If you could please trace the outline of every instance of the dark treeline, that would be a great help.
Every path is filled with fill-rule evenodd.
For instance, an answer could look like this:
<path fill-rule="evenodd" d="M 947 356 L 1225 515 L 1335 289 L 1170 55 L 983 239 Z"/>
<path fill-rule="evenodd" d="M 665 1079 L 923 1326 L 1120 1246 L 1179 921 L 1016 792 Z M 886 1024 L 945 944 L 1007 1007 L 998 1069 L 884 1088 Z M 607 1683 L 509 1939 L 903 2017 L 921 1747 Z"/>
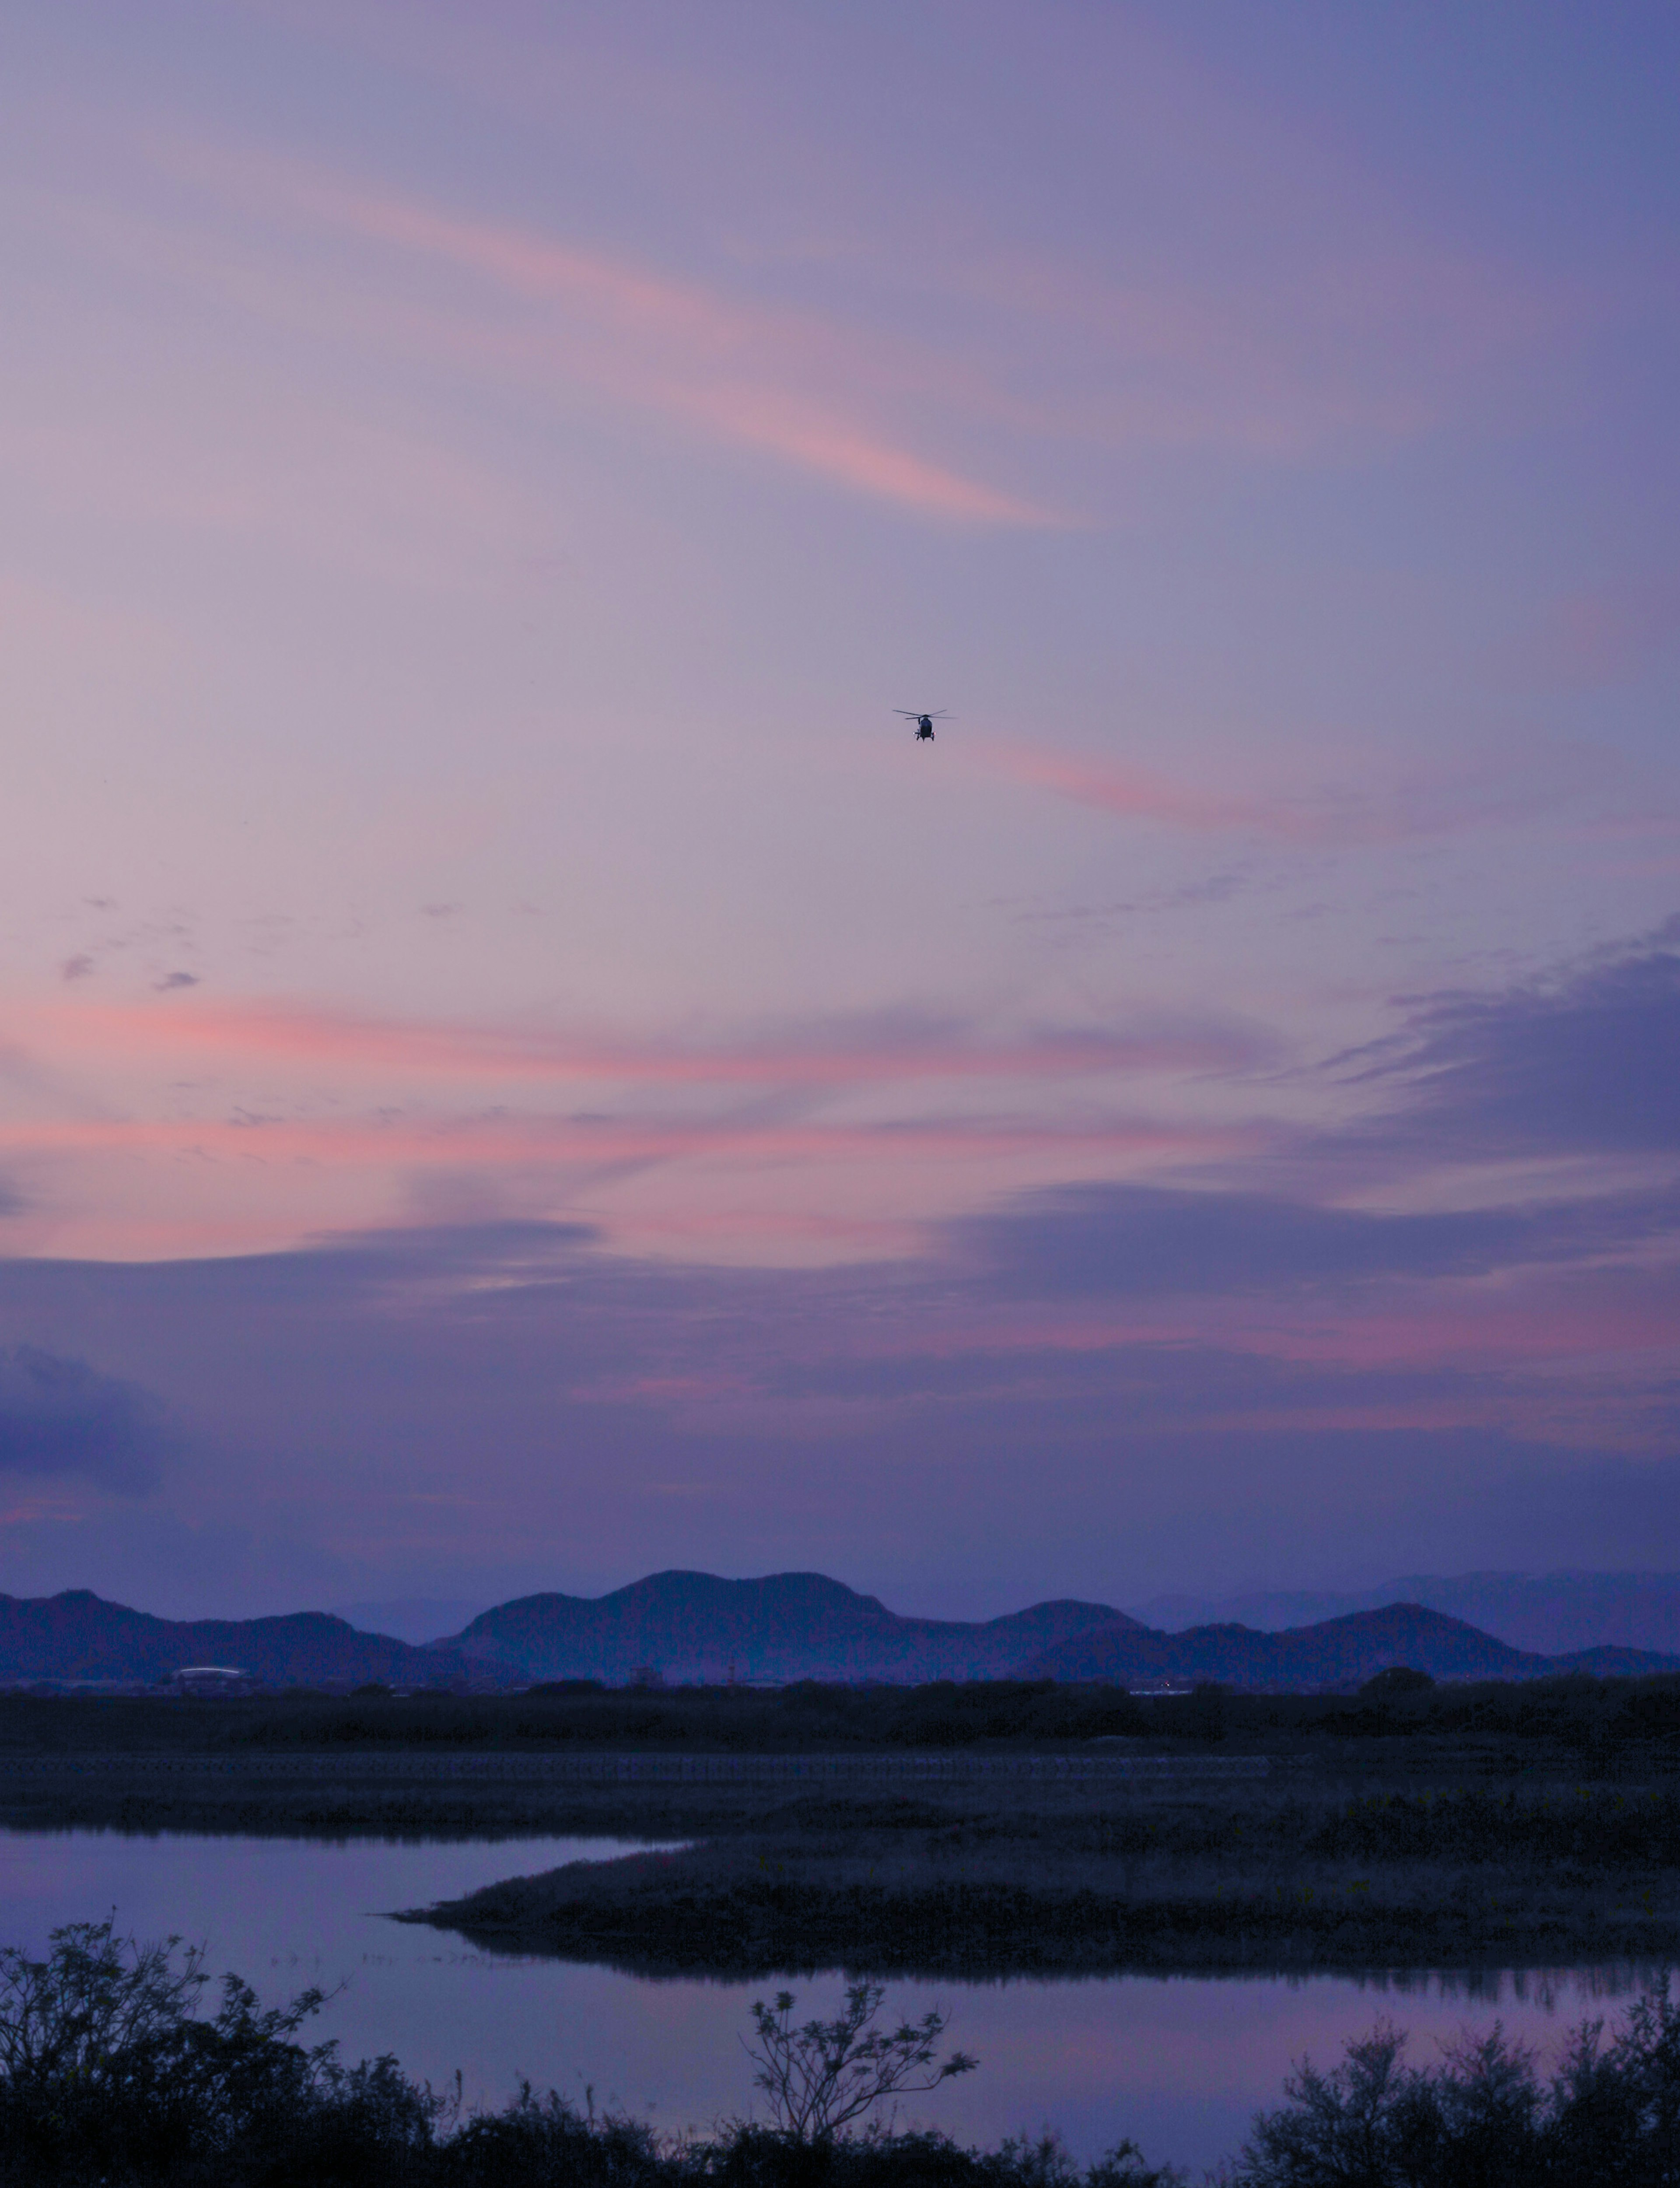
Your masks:
<path fill-rule="evenodd" d="M 1204 1686 L 1190 1694 L 1134 1696 L 1115 1687 L 1005 1680 L 897 1688 L 803 1683 L 775 1690 L 711 1688 L 636 1690 L 571 1682 L 511 1695 L 392 1695 L 376 1689 L 337 1698 L 306 1691 L 227 1700 L 0 1695 L 0 1749 L 134 1751 L 172 1748 L 580 1747 L 764 1752 L 883 1748 L 1046 1747 L 1108 1737 L 1173 1745 L 1286 1746 L 1328 1740 L 1547 1740 L 1594 1757 L 1623 1746 L 1680 1753 L 1680 1676 L 1433 1685 L 1383 1675 L 1355 1695 L 1254 1695 Z"/>
<path fill-rule="evenodd" d="M 503 2111 L 472 2113 L 405 2076 L 393 2057 L 343 2067 L 331 2047 L 297 2040 L 321 1993 L 265 2011 L 247 1986 L 228 1976 L 215 2014 L 197 2011 L 205 1977 L 193 1955 L 116 1939 L 108 1921 L 57 1931 L 47 1961 L 0 1952 L 0 2180 L 8 2188 L 1169 2188 L 1188 2179 L 1170 2166 L 1151 2168 L 1130 2142 L 1083 2168 L 1051 2134 L 977 2151 L 932 2133 L 820 2132 L 725 2121 L 706 2137 L 663 2138 L 633 2118 L 600 2118 L 525 2088 Z M 1404 2037 L 1382 2023 L 1328 2071 L 1304 2061 L 1215 2178 L 1227 2188 L 1578 2188 L 1586 2182 L 1668 2188 L 1680 2177 L 1680 2006 L 1658 1989 L 1642 1996 L 1613 2032 L 1590 2022 L 1570 2033 L 1551 2072 L 1496 2031 L 1429 2065 L 1408 2063 Z"/>
<path fill-rule="evenodd" d="M 1129 2142 L 1086 2171 L 1075 2167 L 1053 2136 L 988 2152 L 965 2151 L 939 2134 L 887 2133 L 860 2124 L 862 2114 L 899 2089 L 927 2089 L 975 2064 L 959 2054 L 926 2078 L 944 2016 L 877 2033 L 880 1988 L 858 1986 L 838 2022 L 795 2027 L 787 2012 L 754 2007 L 759 2088 L 767 2091 L 773 2124 L 724 2121 L 708 2136 L 662 2137 L 634 2119 L 583 2112 L 552 2093 L 539 2101 L 527 2084 L 503 2111 L 462 2112 L 459 2097 L 409 2080 L 392 2055 L 346 2068 L 330 2043 L 308 2046 L 297 2038 L 325 1996 L 310 1988 L 287 2006 L 265 2010 L 239 1977 L 224 1976 L 217 2011 L 201 2010 L 208 1981 L 200 1951 L 119 1937 L 110 1919 L 58 1929 L 44 1960 L 0 1948 L 0 2180 L 8 2188 L 1164 2188 L 1175 2175 L 1147 2168 Z"/>

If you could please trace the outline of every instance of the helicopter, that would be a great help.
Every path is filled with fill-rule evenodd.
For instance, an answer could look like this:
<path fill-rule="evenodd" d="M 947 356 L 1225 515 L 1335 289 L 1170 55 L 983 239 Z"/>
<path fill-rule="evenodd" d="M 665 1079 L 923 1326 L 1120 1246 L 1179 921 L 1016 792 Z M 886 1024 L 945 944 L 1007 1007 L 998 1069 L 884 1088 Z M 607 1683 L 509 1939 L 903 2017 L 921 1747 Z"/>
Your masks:
<path fill-rule="evenodd" d="M 903 719 L 910 719 L 916 724 L 915 735 L 917 741 L 933 741 L 935 734 L 933 725 L 935 720 L 947 718 L 946 710 L 938 710 L 933 713 L 895 709 Z"/>

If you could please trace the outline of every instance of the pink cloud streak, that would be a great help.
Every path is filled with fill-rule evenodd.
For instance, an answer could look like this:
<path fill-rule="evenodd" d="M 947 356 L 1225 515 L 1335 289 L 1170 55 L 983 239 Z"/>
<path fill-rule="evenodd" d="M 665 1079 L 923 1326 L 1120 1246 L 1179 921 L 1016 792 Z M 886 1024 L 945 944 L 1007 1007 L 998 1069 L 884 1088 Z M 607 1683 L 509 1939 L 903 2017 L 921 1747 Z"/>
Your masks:
<path fill-rule="evenodd" d="M 1139 768 L 1105 763 L 1027 747 L 995 747 L 985 758 L 993 769 L 1030 787 L 1048 790 L 1075 803 L 1125 818 L 1153 819 L 1197 830 L 1256 829 L 1270 833 L 1308 833 L 1278 809 L 1254 799 L 1209 795 L 1183 788 Z"/>
<path fill-rule="evenodd" d="M 612 1081 L 668 1086 L 743 1086 L 837 1089 L 918 1080 L 1098 1076 L 1123 1072 L 1226 1069 L 1243 1058 L 1232 1034 L 1207 1029 L 1158 1030 L 1131 1036 L 1092 1033 L 1046 1035 L 1013 1043 L 986 1045 L 937 1035 L 702 1046 L 589 1040 L 542 1029 L 392 1019 L 301 1005 L 100 1006 L 52 1006 L 48 1014 L 58 1043 L 96 1047 L 110 1063 L 149 1054 L 206 1052 L 232 1059 L 256 1058 L 490 1079 Z"/>
<path fill-rule="evenodd" d="M 465 276 L 522 305 L 558 309 L 563 319 L 536 351 L 551 369 L 580 376 L 618 400 L 628 399 L 697 426 L 712 437 L 755 448 L 845 488 L 944 521 L 986 525 L 1059 526 L 1068 518 L 927 460 L 854 415 L 860 372 L 842 331 L 810 319 L 735 302 L 701 287 L 523 228 L 461 217 L 282 160 L 238 157 L 174 144 L 160 155 L 171 169 L 224 189 L 229 184 L 337 231 Z M 810 392 L 813 381 L 845 380 L 849 400 L 837 403 Z M 472 334 L 482 347 L 485 329 L 476 324 Z"/>
<path fill-rule="evenodd" d="M 0 1124 L 0 1152 L 10 1155 L 198 1153 L 253 1162 L 296 1160 L 357 1166 L 527 1163 L 537 1160 L 618 1164 L 719 1152 L 768 1159 L 856 1157 L 878 1161 L 900 1153 L 922 1164 L 933 1159 L 1042 1152 L 1127 1153 L 1147 1156 L 1229 1152 L 1237 1135 L 1140 1123 L 1074 1129 L 943 1119 L 882 1125 L 768 1125 L 739 1119 L 676 1122 L 517 1116 L 394 1122 L 376 1119 L 324 1122 L 291 1119 L 75 1119 Z"/>
<path fill-rule="evenodd" d="M 1179 785 L 1142 768 L 1023 746 L 997 745 L 978 752 L 980 765 L 1018 782 L 1049 792 L 1082 806 L 1125 819 L 1146 820 L 1200 832 L 1247 832 L 1294 843 L 1326 847 L 1398 843 L 1422 835 L 1486 824 L 1508 814 L 1530 811 L 1556 792 L 1530 787 L 1517 794 L 1495 779 L 1395 783 L 1354 794 L 1333 787 L 1294 796 L 1215 793 Z"/>

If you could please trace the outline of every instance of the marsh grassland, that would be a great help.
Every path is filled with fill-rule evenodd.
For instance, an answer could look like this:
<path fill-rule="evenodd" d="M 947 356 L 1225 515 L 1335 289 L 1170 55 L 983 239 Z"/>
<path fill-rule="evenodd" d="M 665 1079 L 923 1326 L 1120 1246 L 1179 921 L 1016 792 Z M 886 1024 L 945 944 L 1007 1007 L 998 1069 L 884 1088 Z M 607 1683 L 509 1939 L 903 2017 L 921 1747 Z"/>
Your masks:
<path fill-rule="evenodd" d="M 1198 1695 L 1142 1702 L 1111 1691 L 1016 1687 L 768 1695 L 282 1697 L 208 1704 L 0 1696 L 0 1820 L 15 1828 L 467 1841 L 555 1835 L 675 1844 L 494 1884 L 443 1904 L 391 1912 L 493 1949 L 657 1975 L 758 1981 L 840 1968 L 854 1982 L 1171 1973 L 1452 1975 L 1591 1965 L 1647 1992 L 1611 2035 L 1583 2025 L 1550 2073 L 1495 2032 L 1438 2063 L 1407 2061 L 1400 2033 L 1379 2027 L 1326 2072 L 1301 2068 L 1220 2177 L 1249 2188 L 1365 2188 L 1379 2178 L 1442 2188 L 1680 2179 L 1680 2010 L 1662 1992 L 1680 1948 L 1680 1681 L 1567 1681 L 1367 1698 Z M 662 2141 L 646 2124 L 585 2117 L 556 2098 L 458 2119 L 387 2060 L 347 2071 L 242 2011 L 233 2024 L 183 2025 L 124 2067 L 121 2104 L 81 2076 L 4 2085 L 0 2175 L 38 2188 L 107 2178 L 170 2188 L 513 2183 L 894 2188 L 1142 2188 L 1186 2178 L 1146 2164 L 1128 2145 L 1081 2168 L 1054 2140 L 970 2151 L 932 2134 L 811 2142 L 735 2122 L 701 2141 Z"/>
<path fill-rule="evenodd" d="M 201 1706 L 10 1699 L 0 1703 L 0 1813 L 14 1824 L 475 1839 L 547 1832 L 691 1841 L 684 1850 L 567 1867 L 404 1914 L 491 1945 L 646 1971 L 750 1977 L 832 1966 L 869 1976 L 1553 1965 L 1680 1960 L 1680 1682 L 1570 1680 L 1516 1687 L 1440 1689 L 1399 1701 L 1202 1694 L 1142 1703 L 1113 1690 L 1018 1686 L 644 1696 L 585 1690 L 504 1698 L 304 1697 Z M 608 1750 L 645 1773 L 676 1757 L 758 1757 L 764 1775 L 710 1781 L 540 1774 Z M 1020 1774 L 1044 1753 L 1134 1755 L 1192 1774 L 1163 1779 Z M 859 1771 L 843 1780 L 786 1783 L 787 1757 L 820 1748 Z M 903 1755 L 946 1757 L 949 1775 L 910 1783 Z M 1198 1771 L 1265 1756 L 1265 1776 L 1204 1779 Z"/>
<path fill-rule="evenodd" d="M 837 1966 L 856 1974 L 964 1977 L 1128 1971 L 1349 1970 L 1397 1965 L 1547 1965 L 1680 1958 L 1680 1798 L 1671 1790 L 1598 1785 L 1407 1791 L 1305 1788 L 1269 1796 L 1251 1786 L 1204 1786 L 1176 1792 L 961 1787 L 879 1799 L 805 1796 L 736 1820 L 681 1852 L 642 1853 L 499 1883 L 458 1901 L 411 1914 L 486 1944 L 601 1961 L 642 1972 L 754 1976 Z"/>

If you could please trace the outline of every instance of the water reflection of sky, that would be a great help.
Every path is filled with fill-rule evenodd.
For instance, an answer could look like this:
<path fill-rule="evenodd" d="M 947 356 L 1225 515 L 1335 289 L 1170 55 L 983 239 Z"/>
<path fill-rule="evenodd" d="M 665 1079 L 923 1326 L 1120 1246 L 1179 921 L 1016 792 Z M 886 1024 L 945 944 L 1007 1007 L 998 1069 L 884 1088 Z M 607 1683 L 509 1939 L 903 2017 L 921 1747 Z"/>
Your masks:
<path fill-rule="evenodd" d="M 448 1933 L 383 1921 L 380 1911 L 428 1903 L 496 1879 L 618 1851 L 617 1841 L 547 1838 L 470 1843 L 331 1842 L 79 1832 L 0 1834 L 0 1940 L 40 1949 L 53 1925 L 116 1911 L 121 1926 L 147 1937 L 174 1931 L 208 1945 L 212 1970 L 237 1969 L 269 2003 L 310 1984 L 343 1984 L 319 2023 L 349 2059 L 392 2051 L 409 2072 L 442 2085 L 460 2070 L 469 2100 L 499 2104 L 521 2077 L 646 2116 L 664 2129 L 698 2126 L 749 2108 L 752 2070 L 740 2044 L 750 2002 L 774 1984 L 643 1980 L 600 1968 L 481 1954 Z M 1627 1966 L 1574 1971 L 1262 1979 L 1158 1977 L 894 1985 L 888 2008 L 917 2016 L 934 2003 L 951 2010 L 950 2040 L 980 2055 L 982 2068 L 905 2115 L 977 2142 L 1051 2123 L 1084 2157 L 1130 2134 L 1152 2157 L 1201 2166 L 1236 2148 L 1256 2107 L 1276 2101 L 1283 2076 L 1305 2052 L 1327 2065 L 1379 2017 L 1411 2030 L 1414 2059 L 1496 2019 L 1548 2054 L 1576 2021 L 1614 2013 L 1652 1971 Z M 837 1977 L 788 1980 L 803 2012 L 831 2010 L 843 1987 Z"/>

